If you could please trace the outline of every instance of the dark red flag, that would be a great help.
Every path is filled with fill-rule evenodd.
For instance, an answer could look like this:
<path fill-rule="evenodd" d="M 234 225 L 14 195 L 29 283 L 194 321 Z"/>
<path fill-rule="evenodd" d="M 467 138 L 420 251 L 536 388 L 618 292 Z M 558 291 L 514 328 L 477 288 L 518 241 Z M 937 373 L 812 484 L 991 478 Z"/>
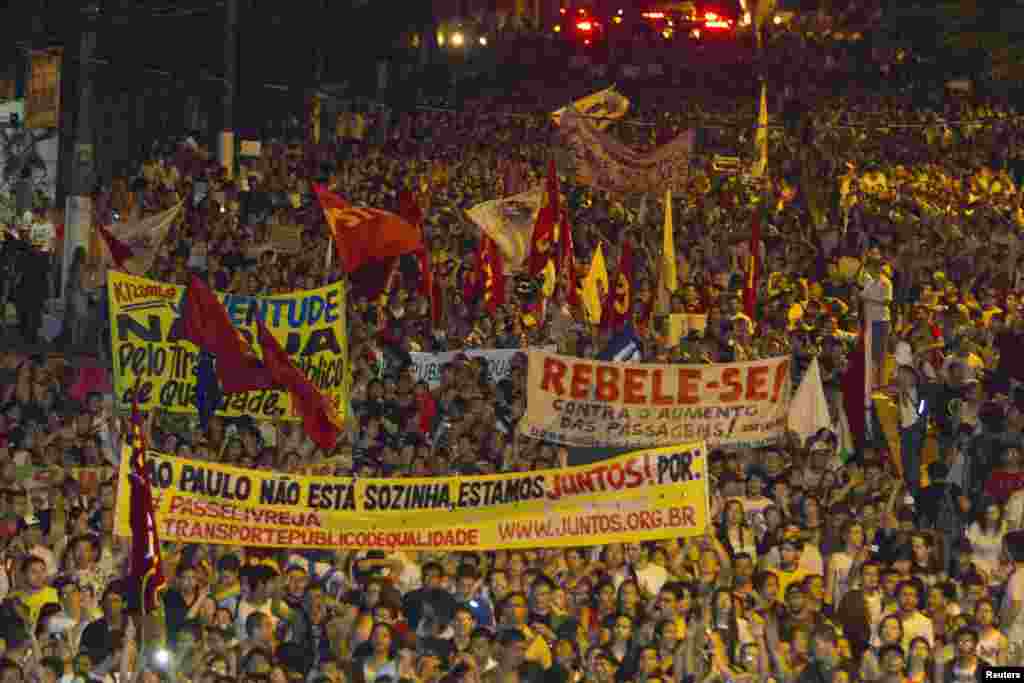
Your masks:
<path fill-rule="evenodd" d="M 560 219 L 561 214 L 560 205 L 560 189 L 554 161 L 550 160 L 549 165 L 544 204 L 539 211 L 535 224 L 532 236 L 530 253 L 528 258 L 529 272 L 530 276 L 536 276 L 543 272 L 549 260 L 558 258 L 553 249 L 555 237 L 555 229 Z"/>
<path fill-rule="evenodd" d="M 624 240 L 619 263 L 614 275 L 609 284 L 609 289 L 603 311 L 601 328 L 606 330 L 617 331 L 631 321 L 633 297 L 633 254 L 632 243 L 628 240 Z"/>
<path fill-rule="evenodd" d="M 274 381 L 245 336 L 232 324 L 226 309 L 206 283 L 193 273 L 182 304 L 180 336 L 191 342 L 201 350 L 213 354 L 216 358 L 216 373 L 224 393 L 237 393 L 274 387 Z"/>
<path fill-rule="evenodd" d="M 311 440 L 324 450 L 330 450 L 334 448 L 343 427 L 338 417 L 339 412 L 338 407 L 307 378 L 304 372 L 295 366 L 287 354 L 262 322 L 257 320 L 258 330 L 258 339 L 262 352 L 264 365 L 276 385 L 288 390 L 294 412 L 301 417 L 304 430 Z"/>
<path fill-rule="evenodd" d="M 157 611 L 161 607 L 160 596 L 167 584 L 163 573 L 151 482 L 146 471 L 145 461 L 146 447 L 138 405 L 138 382 L 134 394 L 131 419 L 132 423 L 130 472 L 129 476 L 131 544 L 130 565 L 128 580 L 131 588 L 129 595 L 138 595 L 140 607 L 144 615 Z"/>
<path fill-rule="evenodd" d="M 867 400 L 865 375 L 867 371 L 865 335 L 862 329 L 857 347 L 849 356 L 849 362 L 841 381 L 841 388 L 843 395 L 843 403 L 851 433 L 857 448 L 861 449 L 864 445 L 866 432 L 866 410 Z"/>
<path fill-rule="evenodd" d="M 134 256 L 132 249 L 126 244 L 117 239 L 108 229 L 100 225 L 95 228 L 102 238 L 106 245 L 112 259 L 117 268 L 124 268 L 124 264 Z"/>

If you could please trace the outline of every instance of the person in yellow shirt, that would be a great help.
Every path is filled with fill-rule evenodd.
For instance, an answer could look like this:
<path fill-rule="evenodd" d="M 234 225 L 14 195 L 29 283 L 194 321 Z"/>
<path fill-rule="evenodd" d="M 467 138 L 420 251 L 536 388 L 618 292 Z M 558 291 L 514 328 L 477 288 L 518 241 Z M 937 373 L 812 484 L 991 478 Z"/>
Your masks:
<path fill-rule="evenodd" d="M 60 598 L 55 588 L 47 584 L 46 564 L 44 559 L 31 555 L 22 560 L 20 569 L 26 586 L 24 590 L 17 591 L 11 596 L 18 604 L 23 605 L 27 613 L 28 620 L 27 625 L 33 633 L 37 625 L 42 607 L 47 604 L 60 604 Z"/>
<path fill-rule="evenodd" d="M 778 580 L 780 595 L 786 595 L 786 591 L 789 585 L 801 583 L 808 575 L 807 571 L 800 568 L 799 561 L 802 549 L 802 544 L 799 540 L 791 538 L 784 538 L 779 546 L 780 556 L 779 566 L 771 570 Z"/>
<path fill-rule="evenodd" d="M 515 630 L 522 634 L 526 645 L 525 660 L 539 665 L 542 669 L 547 670 L 552 666 L 552 653 L 550 647 L 543 637 L 536 633 L 527 625 L 528 607 L 526 596 L 521 593 L 513 593 L 506 597 L 501 612 L 501 622 L 502 628 Z"/>

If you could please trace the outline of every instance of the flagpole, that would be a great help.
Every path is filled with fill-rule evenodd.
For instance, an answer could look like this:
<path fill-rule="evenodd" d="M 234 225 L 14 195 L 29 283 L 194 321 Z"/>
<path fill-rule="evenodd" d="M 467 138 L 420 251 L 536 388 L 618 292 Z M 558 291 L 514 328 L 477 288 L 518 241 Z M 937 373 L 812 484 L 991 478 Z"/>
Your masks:
<path fill-rule="evenodd" d="M 333 265 L 333 257 L 334 245 L 333 236 L 329 236 L 328 248 L 325 255 L 325 284 L 329 282 L 331 269 Z"/>

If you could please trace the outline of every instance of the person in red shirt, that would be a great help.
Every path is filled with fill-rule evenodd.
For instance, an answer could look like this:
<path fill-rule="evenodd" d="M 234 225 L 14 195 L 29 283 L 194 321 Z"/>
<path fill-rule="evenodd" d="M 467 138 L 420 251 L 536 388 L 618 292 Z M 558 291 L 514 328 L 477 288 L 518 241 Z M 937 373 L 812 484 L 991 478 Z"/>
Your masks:
<path fill-rule="evenodd" d="M 1000 467 L 992 472 L 986 482 L 984 487 L 985 493 L 1003 506 L 1011 495 L 1017 491 L 1024 488 L 1024 463 L 1021 451 L 1015 448 L 1009 448 L 1004 451 Z"/>

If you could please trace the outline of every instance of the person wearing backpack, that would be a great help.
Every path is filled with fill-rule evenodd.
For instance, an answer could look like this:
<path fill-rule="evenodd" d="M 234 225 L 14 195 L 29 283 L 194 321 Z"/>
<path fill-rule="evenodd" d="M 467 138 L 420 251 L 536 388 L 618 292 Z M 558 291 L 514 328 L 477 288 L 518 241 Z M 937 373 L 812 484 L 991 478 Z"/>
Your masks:
<path fill-rule="evenodd" d="M 922 529 L 934 529 L 943 536 L 941 557 L 943 570 L 948 570 L 955 541 L 964 535 L 965 524 L 970 508 L 970 502 L 959 485 L 948 481 L 949 467 L 943 462 L 934 462 L 927 467 L 930 485 L 923 488 L 917 498 L 918 524 Z"/>

